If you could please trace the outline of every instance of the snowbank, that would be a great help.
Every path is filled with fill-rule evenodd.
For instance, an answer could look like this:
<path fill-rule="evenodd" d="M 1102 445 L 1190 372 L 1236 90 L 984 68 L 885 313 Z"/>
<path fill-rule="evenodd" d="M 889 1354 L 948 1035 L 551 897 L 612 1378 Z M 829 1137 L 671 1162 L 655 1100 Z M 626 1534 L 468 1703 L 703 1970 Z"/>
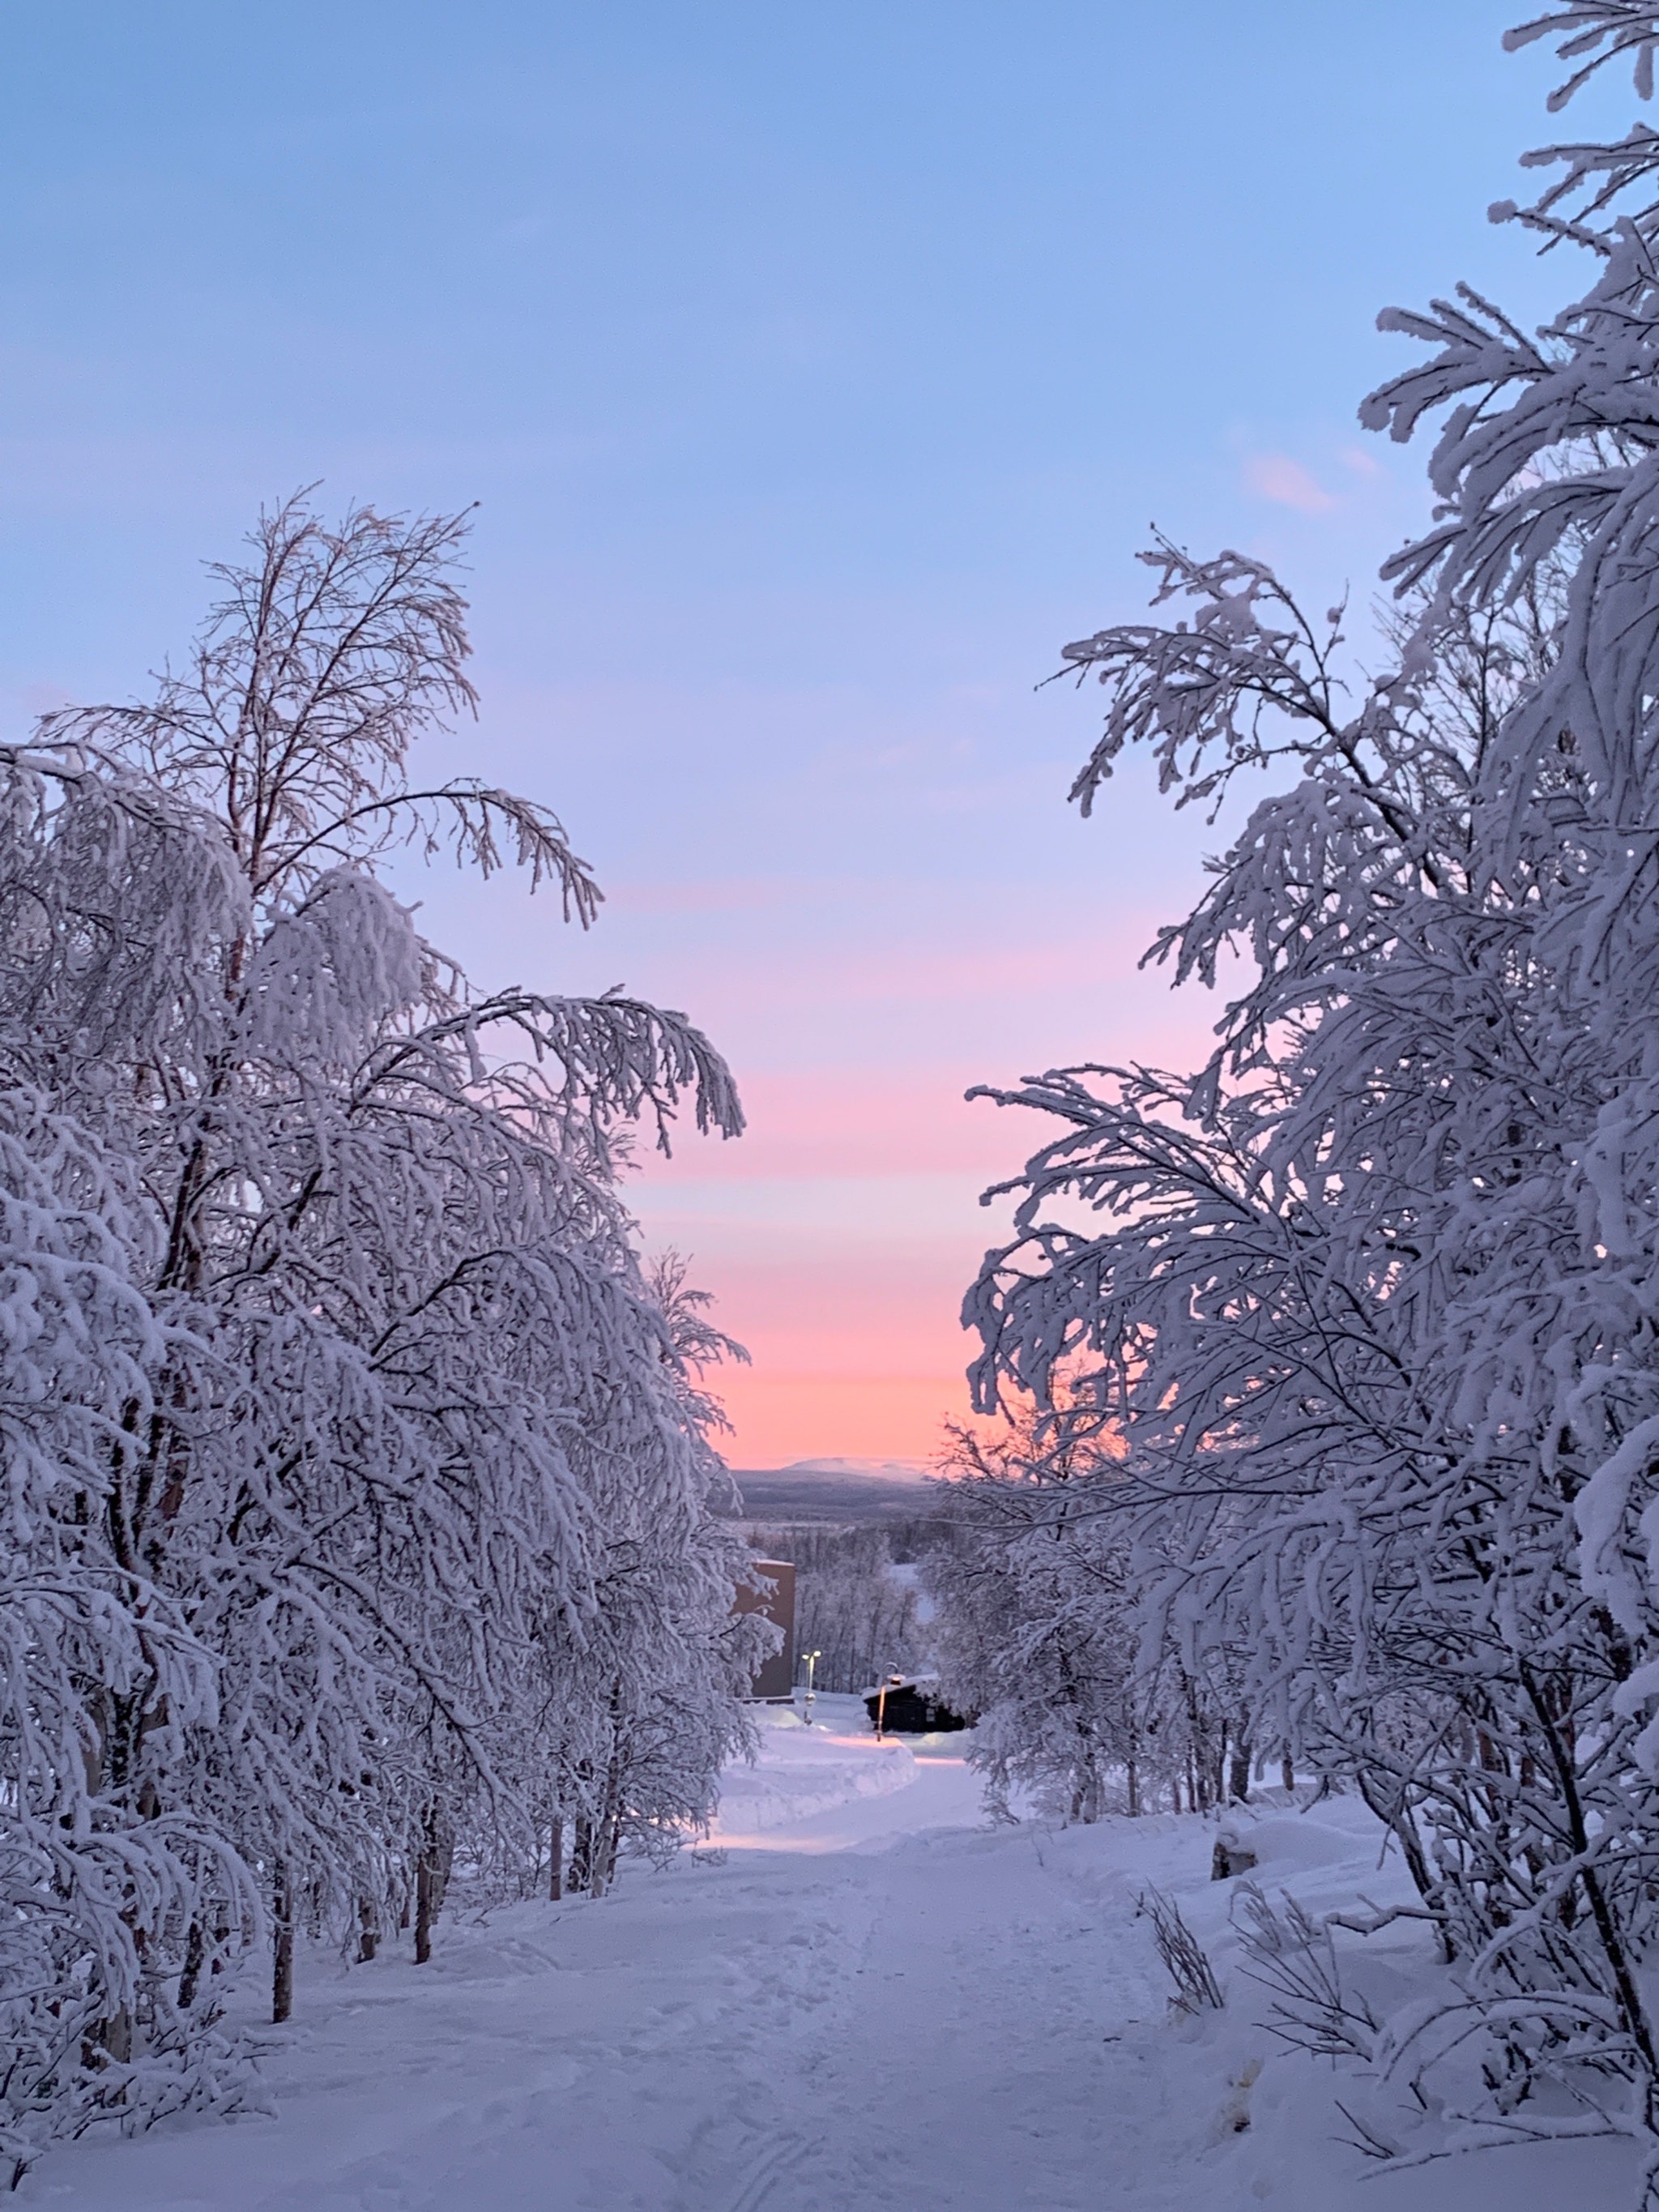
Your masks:
<path fill-rule="evenodd" d="M 882 1796 L 903 1788 L 915 1778 L 915 1759 L 908 1747 L 890 1740 L 878 1745 L 871 1734 L 838 1730 L 832 1723 L 805 1727 L 798 1716 L 786 1708 L 769 1711 L 762 1719 L 762 1747 L 755 1763 L 729 1765 L 723 1777 L 721 1804 L 712 1841 L 724 1844 L 769 1832 L 865 1798 Z"/>

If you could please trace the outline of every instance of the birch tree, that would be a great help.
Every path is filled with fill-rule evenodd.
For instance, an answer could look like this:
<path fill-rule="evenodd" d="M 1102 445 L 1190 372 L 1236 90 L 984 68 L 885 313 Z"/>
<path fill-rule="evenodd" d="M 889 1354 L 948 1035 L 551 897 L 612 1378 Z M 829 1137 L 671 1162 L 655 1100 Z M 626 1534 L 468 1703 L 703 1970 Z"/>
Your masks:
<path fill-rule="evenodd" d="M 684 1709 L 695 1772 L 643 1794 L 627 1760 L 609 1757 L 604 1820 L 666 1832 L 704 1814 L 720 1757 L 742 1735 L 743 1654 L 725 1626 L 743 1554 L 708 1511 L 719 1468 L 684 1297 L 646 1279 L 617 1182 L 639 1121 L 665 1146 L 676 1113 L 734 1135 L 742 1118 L 726 1066 L 685 1018 L 628 999 L 477 989 L 420 934 L 381 871 L 408 844 L 486 874 L 510 860 L 586 923 L 599 894 L 550 811 L 484 784 L 415 776 L 410 756 L 422 732 L 473 707 L 458 566 L 464 522 L 353 513 L 331 528 L 300 498 L 264 517 L 246 561 L 215 570 L 219 599 L 188 662 L 141 704 L 57 713 L 0 766 L 7 1314 L 3 1390 L 19 1443 L 3 1627 L 9 1926 L 0 1984 L 23 2055 L 7 2078 L 14 2154 L 94 2111 L 143 2118 L 142 2073 L 173 2053 L 174 2095 L 226 2094 L 205 2063 L 222 1972 L 266 1937 L 278 2018 L 291 2004 L 295 1929 L 332 1934 L 366 1958 L 419 1893 L 423 1942 L 459 1828 L 476 1862 L 532 1864 L 543 1844 L 534 1784 L 564 1728 L 607 1742 L 653 1698 Z"/>
<path fill-rule="evenodd" d="M 1252 769 L 1273 775 L 1194 912 L 1154 948 L 1178 975 L 1213 982 L 1231 947 L 1251 969 L 1203 1071 L 1075 1066 L 993 1095 L 1059 1124 L 1016 1185 L 1017 1238 L 990 1258 L 968 1307 L 986 1342 L 976 1387 L 988 1409 L 1012 1384 L 1048 1403 L 1062 1371 L 1121 1429 L 1130 1451 L 1118 1510 L 1140 1548 L 1143 1633 L 1249 1656 L 1244 1689 L 1264 1725 L 1352 1778 L 1392 1832 L 1451 1966 L 1447 2003 L 1394 2024 L 1379 2063 L 1407 2079 L 1433 2074 L 1466 2133 L 1435 2130 L 1418 2154 L 1551 2132 L 1632 2131 L 1648 2147 L 1647 2202 L 1659 2201 L 1659 2058 L 1643 1969 L 1656 1942 L 1659 1434 L 1653 1295 L 1659 1198 L 1655 1133 L 1656 769 L 1655 410 L 1659 140 L 1641 126 L 1614 145 L 1565 143 L 1528 158 L 1554 178 L 1530 208 L 1493 210 L 1595 259 L 1592 289 L 1534 337 L 1472 293 L 1382 320 L 1431 350 L 1365 404 L 1364 420 L 1403 440 L 1437 409 L 1434 526 L 1383 570 L 1401 594 L 1381 676 L 1357 678 L 1340 612 L 1316 617 L 1261 562 L 1152 547 L 1161 619 L 1108 629 L 1066 649 L 1066 666 L 1105 685 L 1106 726 L 1073 792 L 1087 812 L 1127 745 L 1150 745 L 1176 802 L 1214 805 Z M 1632 57 L 1646 97 L 1659 16 L 1622 0 L 1594 0 L 1542 15 L 1510 42 L 1556 36 L 1574 69 L 1558 106 L 1607 61 Z"/>

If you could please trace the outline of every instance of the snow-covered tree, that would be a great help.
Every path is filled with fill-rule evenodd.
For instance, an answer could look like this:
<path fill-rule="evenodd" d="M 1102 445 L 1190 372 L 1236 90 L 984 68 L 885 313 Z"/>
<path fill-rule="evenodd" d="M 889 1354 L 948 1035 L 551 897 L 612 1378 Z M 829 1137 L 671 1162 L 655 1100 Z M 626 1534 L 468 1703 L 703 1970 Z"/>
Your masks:
<path fill-rule="evenodd" d="M 1201 562 L 1163 542 L 1148 555 L 1176 621 L 1114 627 L 1066 649 L 1066 664 L 1107 686 L 1106 730 L 1073 790 L 1086 811 L 1127 744 L 1150 744 L 1179 803 L 1214 803 L 1247 768 L 1289 769 L 1290 786 L 1256 805 L 1194 913 L 1158 940 L 1179 975 L 1213 980 L 1230 946 L 1254 963 L 1208 1067 L 1189 1078 L 1135 1066 L 1067 1068 L 996 1096 L 1062 1123 L 1019 1182 L 1016 1241 L 990 1258 L 969 1309 L 986 1339 L 977 1389 L 988 1411 L 1010 1383 L 1046 1402 L 1059 1372 L 1119 1427 L 1129 1453 L 1115 1509 L 1138 1552 L 1144 1638 L 1242 1657 L 1255 1724 L 1353 1779 L 1395 1833 L 1462 1989 L 1455 2005 L 1397 2026 L 1391 2063 L 1408 2072 L 1484 2037 L 1486 2140 L 1565 2126 L 1659 2131 L 1659 2041 L 1643 1970 L 1659 1936 L 1659 566 L 1655 421 L 1659 404 L 1659 137 L 1640 127 L 1616 145 L 1565 145 L 1529 158 L 1563 172 L 1522 220 L 1597 258 L 1593 289 L 1534 337 L 1474 295 L 1382 320 L 1434 349 L 1366 404 L 1364 420 L 1405 439 L 1429 410 L 1449 408 L 1433 458 L 1434 526 L 1384 568 L 1402 594 L 1385 673 L 1344 690 L 1341 612 L 1316 620 L 1261 562 L 1234 554 Z M 1560 97 L 1620 53 L 1649 93 L 1659 13 L 1618 0 L 1552 9 L 1510 40 L 1559 35 L 1577 72 Z M 1077 1200 L 1105 1218 L 1097 1234 L 1078 1227 Z"/>
<path fill-rule="evenodd" d="M 1126 1528 L 1121 1441 L 1113 1426 L 1061 1387 L 1046 1414 L 1018 1400 L 995 1425 L 947 1423 L 934 1540 L 925 1558 L 925 1584 L 936 1606 L 935 1647 L 945 1696 L 957 1710 L 979 1717 L 969 1757 L 986 1773 L 989 1803 L 1006 1814 L 1016 1792 L 1060 1820 L 1091 1822 L 1109 1809 L 1137 1814 L 1164 1798 L 1178 1812 L 1248 1799 L 1258 1743 L 1243 1658 L 1214 1634 L 1145 1634 L 1137 1602 L 1148 1561 L 1136 1557 Z"/>
<path fill-rule="evenodd" d="M 978 1717 L 969 1755 L 986 1775 L 990 1804 L 1006 1814 L 1011 1791 L 1028 1792 L 1058 1818 L 1092 1822 L 1110 1805 L 1139 1812 L 1147 1773 L 1127 1559 L 1116 1522 L 1101 1505 L 1118 1468 L 1097 1433 L 1054 1434 L 1027 1408 L 996 1431 L 950 1424 L 938 1496 L 943 1528 L 924 1561 L 925 1584 L 936 1606 L 936 1656 L 943 1695 L 956 1710 Z"/>
<path fill-rule="evenodd" d="M 795 1566 L 795 1650 L 817 1651 L 812 1679 L 817 1690 L 858 1694 L 896 1671 L 908 1670 L 924 1663 L 927 1639 L 918 1620 L 916 1594 L 908 1578 L 893 1573 L 895 1531 L 884 1527 L 821 1525 L 753 1529 L 750 1540 L 762 1558 L 793 1561 Z"/>
<path fill-rule="evenodd" d="M 747 1557 L 708 1510 L 721 1475 L 696 1364 L 720 1347 L 682 1287 L 644 1276 L 616 1180 L 641 1117 L 664 1142 L 678 1107 L 731 1135 L 742 1120 L 726 1067 L 685 1018 L 620 996 L 571 999 L 516 987 L 482 994 L 423 940 L 378 870 L 410 841 L 488 873 L 507 853 L 586 921 L 599 895 L 547 810 L 482 784 L 411 780 L 408 756 L 422 729 L 472 704 L 456 568 L 463 524 L 354 513 L 331 529 L 300 498 L 263 519 L 249 562 L 216 571 L 222 597 L 188 664 L 143 704 L 49 715 L 30 749 L 0 757 L 0 1099 L 6 1242 L 0 1407 L 9 1431 L 9 1560 L 0 1598 L 8 1934 L 0 1936 L 0 1996 L 24 2056 L 4 2079 L 17 2148 L 88 2109 L 146 2110 L 136 2069 L 207 2046 L 214 1976 L 268 1928 L 279 2018 L 289 2008 L 295 1925 L 351 1934 L 366 1956 L 417 1893 L 424 1934 L 459 1830 L 474 1860 L 534 1863 L 562 1746 L 593 1762 L 611 1851 L 630 1820 L 662 1828 L 703 1816 L 720 1757 L 741 1736 L 744 1652 L 726 1619 Z M 685 1717 L 687 1752 L 670 1784 L 618 1743 L 670 1704 Z"/>

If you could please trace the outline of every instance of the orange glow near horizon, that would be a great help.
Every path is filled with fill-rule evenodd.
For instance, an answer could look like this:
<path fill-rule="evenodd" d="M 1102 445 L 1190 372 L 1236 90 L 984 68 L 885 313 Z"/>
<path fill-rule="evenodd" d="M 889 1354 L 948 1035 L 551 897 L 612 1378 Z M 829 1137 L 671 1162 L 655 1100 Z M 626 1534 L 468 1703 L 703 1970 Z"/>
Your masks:
<path fill-rule="evenodd" d="M 808 1458 L 838 1457 L 932 1462 L 940 1447 L 944 1420 L 966 1413 L 966 1389 L 961 1375 L 893 1376 L 871 1372 L 791 1374 L 769 1369 L 723 1369 L 714 1381 L 734 1432 L 717 1441 L 734 1468 L 771 1468 Z"/>
<path fill-rule="evenodd" d="M 713 1295 L 712 1320 L 747 1347 L 754 1364 L 718 1366 L 704 1378 L 732 1425 L 719 1444 L 734 1468 L 763 1469 L 819 1457 L 932 1462 L 941 1448 L 945 1422 L 969 1418 L 966 1370 L 979 1345 L 959 1324 L 963 1303 L 986 1257 L 1012 1234 L 1010 1201 L 981 1206 L 981 1193 L 1018 1172 L 1027 1156 L 1057 1132 L 1046 1117 L 963 1095 L 988 1070 L 1010 1079 L 1052 1061 L 1021 1028 L 1054 1039 L 1135 1029 L 1135 1044 L 1191 1063 L 1204 1049 L 1172 1016 L 1167 987 L 1127 965 L 1094 1008 L 1081 1005 L 1060 946 L 1028 945 L 1012 951 L 847 959 L 839 969 L 823 957 L 813 988 L 830 1004 L 840 991 L 869 1017 L 859 1048 L 892 1055 L 801 1066 L 744 1064 L 743 1006 L 710 1008 L 715 1031 L 726 1014 L 750 1127 L 733 1144 L 678 1133 L 672 1158 L 643 1158 L 628 1191 L 648 1249 L 683 1255 L 692 1282 Z M 957 1058 L 921 1058 L 912 1035 L 939 1021 L 940 1005 L 984 985 L 998 1000 L 998 1033 Z M 781 1051 L 790 996 L 802 987 L 794 968 L 763 950 L 754 956 L 749 1024 L 765 1017 L 769 1049 Z M 1036 989 L 1046 977 L 1056 1003 Z"/>
<path fill-rule="evenodd" d="M 747 1088 L 751 1133 L 734 1145 L 689 1142 L 629 1190 L 653 1249 L 672 1248 L 688 1257 L 692 1281 L 713 1295 L 712 1319 L 746 1346 L 754 1364 L 721 1364 L 704 1378 L 732 1425 L 720 1446 L 733 1468 L 764 1468 L 825 1457 L 931 1462 L 941 1446 L 945 1420 L 967 1414 L 966 1367 L 976 1346 L 958 1320 L 963 1294 L 1002 1224 L 978 1207 L 978 1192 L 1016 1158 L 1017 1135 L 989 1109 L 963 1105 L 963 1079 L 954 1071 L 907 1082 L 869 1075 L 757 1079 Z"/>

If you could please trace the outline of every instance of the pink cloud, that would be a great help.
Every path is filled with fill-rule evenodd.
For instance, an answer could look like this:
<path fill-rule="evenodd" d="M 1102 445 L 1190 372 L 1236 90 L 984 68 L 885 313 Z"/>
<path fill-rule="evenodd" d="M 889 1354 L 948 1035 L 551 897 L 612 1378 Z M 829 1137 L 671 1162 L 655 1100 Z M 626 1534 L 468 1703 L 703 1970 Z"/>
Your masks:
<path fill-rule="evenodd" d="M 1336 507 L 1336 501 L 1301 464 L 1282 454 L 1258 454 L 1247 458 L 1243 471 L 1249 488 L 1267 499 L 1307 514 L 1322 514 Z"/>

